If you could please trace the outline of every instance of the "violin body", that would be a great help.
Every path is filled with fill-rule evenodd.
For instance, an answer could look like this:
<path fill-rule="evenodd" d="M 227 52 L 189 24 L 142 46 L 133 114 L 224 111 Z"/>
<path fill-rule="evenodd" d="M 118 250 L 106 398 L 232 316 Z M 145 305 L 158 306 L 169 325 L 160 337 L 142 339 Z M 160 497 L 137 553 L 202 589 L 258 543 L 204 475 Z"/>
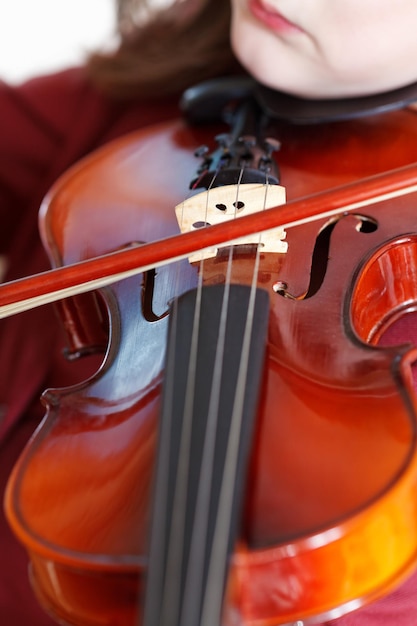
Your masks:
<path fill-rule="evenodd" d="M 394 322 L 417 306 L 417 230 L 415 226 L 416 193 L 367 207 L 331 222 L 324 219 L 287 230 L 288 253 L 262 255 L 257 284 L 270 294 L 270 313 L 266 359 L 239 537 L 230 563 L 223 618 L 224 625 L 261 626 L 336 617 L 386 593 L 409 573 L 417 556 L 417 496 L 416 406 L 410 367 L 417 354 L 411 346 L 380 347 L 375 345 Z M 30 553 L 32 585 L 46 609 L 61 622 L 80 626 L 134 626 L 140 609 L 146 575 L 151 491 L 170 301 L 197 285 L 199 271 L 187 261 L 158 269 L 155 275 L 139 275 L 102 290 L 97 310 L 107 316 L 104 325 L 97 314 L 97 325 L 108 334 L 108 345 L 101 369 L 88 381 L 73 388 L 47 390 L 42 398 L 47 409 L 44 421 L 25 450 L 9 482 L 5 508 L 14 531 Z M 173 207 L 189 195 L 188 184 L 196 165 L 193 150 L 214 135 L 213 128 L 191 128 L 179 120 L 127 136 L 94 153 L 61 178 L 43 202 L 41 232 L 54 266 L 70 264 L 127 246 L 161 239 L 178 231 Z M 276 123 L 282 147 L 277 157 L 289 199 L 305 196 L 417 161 L 417 119 L 414 111 L 406 110 L 345 122 L 299 127 Z M 224 281 L 227 260 L 220 254 L 212 263 L 204 279 L 207 284 Z M 241 281 L 253 254 L 246 250 L 236 259 L 231 280 Z M 80 347 L 83 327 L 65 319 L 70 341 Z M 329 248 L 315 261 L 325 231 Z"/>

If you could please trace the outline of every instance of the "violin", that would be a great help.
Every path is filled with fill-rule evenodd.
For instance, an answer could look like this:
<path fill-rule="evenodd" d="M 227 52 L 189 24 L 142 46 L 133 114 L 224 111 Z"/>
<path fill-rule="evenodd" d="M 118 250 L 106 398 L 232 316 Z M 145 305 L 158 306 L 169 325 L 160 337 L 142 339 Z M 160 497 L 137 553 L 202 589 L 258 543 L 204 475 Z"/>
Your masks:
<path fill-rule="evenodd" d="M 106 351 L 100 369 L 86 382 L 67 389 L 48 389 L 42 399 L 47 411 L 15 468 L 6 489 L 6 514 L 14 532 L 30 554 L 30 578 L 42 606 L 59 622 L 76 626 L 266 626 L 334 619 L 387 593 L 414 569 L 417 555 L 416 412 L 411 366 L 417 351 L 409 344 L 380 346 L 386 333 L 417 309 L 416 157 L 417 113 L 407 105 L 415 98 L 414 90 L 383 96 L 382 100 L 312 103 L 306 113 L 302 102 L 255 88 L 252 81 L 209 85 L 185 96 L 188 118 L 150 127 L 110 143 L 68 170 L 52 188 L 41 208 L 41 234 L 57 276 L 72 280 L 99 259 L 97 274 L 111 278 L 100 284 L 90 276 L 74 296 L 63 282 L 51 299 L 65 298 L 56 305 L 68 337 L 68 353 L 74 359 L 95 351 Z M 6 297 L 23 293 L 23 282 L 1 287 Z M 196 151 L 202 162 L 196 173 L 195 150 L 218 136 L 215 150 L 204 147 Z M 132 266 L 126 274 L 119 272 L 119 259 L 127 258 Z M 43 294 L 52 290 L 50 282 L 42 277 Z"/>

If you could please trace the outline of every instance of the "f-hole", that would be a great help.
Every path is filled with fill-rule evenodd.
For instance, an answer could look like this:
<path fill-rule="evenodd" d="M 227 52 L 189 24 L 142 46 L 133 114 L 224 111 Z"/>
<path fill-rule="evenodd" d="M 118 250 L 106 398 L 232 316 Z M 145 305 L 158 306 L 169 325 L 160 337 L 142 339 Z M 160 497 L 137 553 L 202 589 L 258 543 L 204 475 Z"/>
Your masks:
<path fill-rule="evenodd" d="M 295 296 L 287 291 L 285 282 L 280 283 L 275 290 L 279 295 L 298 300 L 310 298 L 318 292 L 322 285 L 326 274 L 329 260 L 329 253 L 331 238 L 334 229 L 338 222 L 347 216 L 352 214 L 346 213 L 326 225 L 319 233 L 316 239 L 311 262 L 310 282 L 307 291 L 301 296 Z M 358 214 L 352 215 L 357 219 L 356 230 L 361 233 L 365 234 L 374 232 L 378 227 L 377 221 L 371 217 Z"/>
<path fill-rule="evenodd" d="M 168 309 L 160 315 L 156 314 L 153 309 L 155 285 L 156 271 L 154 268 L 144 273 L 143 280 L 141 300 L 142 314 L 146 321 L 151 322 L 155 322 L 160 320 L 167 316 L 170 310 Z"/>
<path fill-rule="evenodd" d="M 349 214 L 345 214 L 340 217 L 323 228 L 317 237 L 312 257 L 310 283 L 307 291 L 305 295 L 305 299 L 313 296 L 318 292 L 324 280 L 328 266 L 330 242 L 333 231 L 337 223 Z M 378 227 L 376 220 L 367 216 L 356 214 L 354 216 L 358 221 L 356 227 L 356 231 L 366 234 L 374 232 Z"/>
<path fill-rule="evenodd" d="M 341 220 L 349 214 L 340 216 L 340 218 L 328 224 L 323 229 L 318 235 L 311 260 L 311 268 L 310 283 L 305 298 L 310 298 L 316 294 L 323 283 L 326 274 L 329 257 L 330 242 L 334 227 Z M 373 233 L 378 227 L 376 220 L 365 215 L 355 215 L 354 216 L 358 221 L 356 225 L 356 230 L 360 233 Z"/>

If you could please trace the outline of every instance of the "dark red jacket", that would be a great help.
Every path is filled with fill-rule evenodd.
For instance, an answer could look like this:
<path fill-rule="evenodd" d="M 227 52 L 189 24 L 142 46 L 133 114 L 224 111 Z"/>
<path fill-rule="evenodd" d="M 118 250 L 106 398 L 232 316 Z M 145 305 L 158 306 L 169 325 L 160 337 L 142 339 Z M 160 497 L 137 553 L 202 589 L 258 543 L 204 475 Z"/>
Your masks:
<path fill-rule="evenodd" d="M 76 161 L 97 147 L 122 134 L 178 115 L 176 100 L 129 104 L 114 103 L 97 93 L 85 79 L 81 70 L 72 69 L 52 76 L 33 80 L 15 89 L 0 83 L 0 221 L 0 253 L 7 257 L 8 268 L 6 280 L 32 274 L 48 268 L 48 262 L 39 239 L 37 224 L 39 206 L 43 197 L 57 177 Z M 38 398 L 44 388 L 72 384 L 83 379 L 83 371 L 78 364 L 75 368 L 62 357 L 63 340 L 53 312 L 48 306 L 1 321 L 0 327 L 1 365 L 0 384 L 0 478 L 3 490 L 16 457 L 44 414 Z M 0 624 L 7 626 L 51 626 L 53 622 L 44 614 L 33 597 L 28 581 L 26 555 L 11 533 L 2 515 L 0 521 Z M 417 622 L 417 577 L 413 576 L 403 587 L 382 601 L 338 621 L 338 626 L 415 626 Z"/>

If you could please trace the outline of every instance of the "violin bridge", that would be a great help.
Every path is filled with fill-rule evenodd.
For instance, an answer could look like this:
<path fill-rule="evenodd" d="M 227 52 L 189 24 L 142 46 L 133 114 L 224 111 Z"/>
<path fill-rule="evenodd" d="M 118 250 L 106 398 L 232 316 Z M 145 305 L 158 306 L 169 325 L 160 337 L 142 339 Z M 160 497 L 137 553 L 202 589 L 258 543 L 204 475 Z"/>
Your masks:
<path fill-rule="evenodd" d="M 220 224 L 239 217 L 263 211 L 285 203 L 285 188 L 279 185 L 266 185 L 257 183 L 248 183 L 237 185 L 230 185 L 213 188 L 192 196 L 175 207 L 175 211 L 181 232 L 185 233 L 216 224 Z M 283 253 L 287 252 L 288 245 L 284 240 L 287 234 L 283 228 L 279 227 L 272 231 L 252 234 L 228 243 L 227 245 L 256 244 L 262 246 L 262 252 Z M 189 259 L 192 262 L 216 256 L 218 247 L 192 254 Z"/>

